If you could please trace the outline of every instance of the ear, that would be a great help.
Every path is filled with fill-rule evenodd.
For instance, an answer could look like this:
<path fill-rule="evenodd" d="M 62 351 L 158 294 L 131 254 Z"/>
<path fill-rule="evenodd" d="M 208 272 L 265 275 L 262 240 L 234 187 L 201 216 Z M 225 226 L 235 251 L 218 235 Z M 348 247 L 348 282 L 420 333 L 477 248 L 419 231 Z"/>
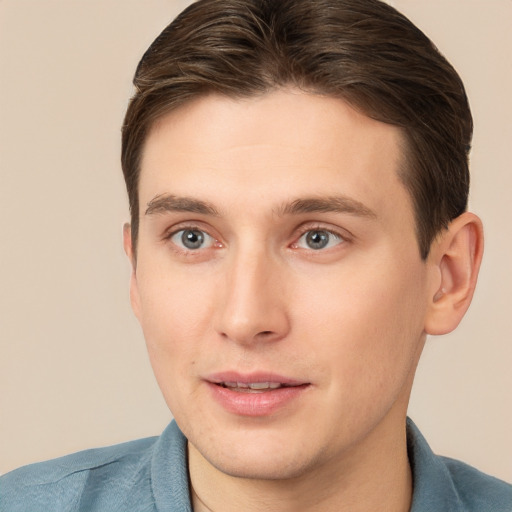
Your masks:
<path fill-rule="evenodd" d="M 447 229 L 433 242 L 429 258 L 429 263 L 434 277 L 430 300 L 428 305 L 425 323 L 425 331 L 429 334 L 436 335 L 449 333 L 455 329 L 462 319 L 470 304 L 474 293 L 483 252 L 483 228 L 480 219 L 474 214 L 466 212 L 452 221 Z"/>
<path fill-rule="evenodd" d="M 130 262 L 132 270 L 130 280 L 130 299 L 131 305 L 136 317 L 140 320 L 140 302 L 136 271 L 136 261 L 131 232 L 131 226 L 129 223 L 125 223 L 123 227 L 123 244 L 125 252 Z"/>

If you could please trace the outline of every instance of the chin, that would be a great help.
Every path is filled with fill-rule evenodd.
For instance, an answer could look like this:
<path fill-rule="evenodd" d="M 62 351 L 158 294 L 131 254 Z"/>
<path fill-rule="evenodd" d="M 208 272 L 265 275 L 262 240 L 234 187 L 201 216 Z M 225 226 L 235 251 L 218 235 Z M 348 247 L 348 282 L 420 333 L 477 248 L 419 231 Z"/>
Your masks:
<path fill-rule="evenodd" d="M 328 457 L 320 447 L 315 447 L 304 439 L 300 439 L 267 430 L 259 433 L 243 431 L 238 434 L 233 432 L 220 437 L 212 436 L 208 440 L 206 436 L 197 436 L 192 435 L 190 439 L 199 455 L 212 466 L 223 473 L 232 477 L 259 480 L 284 480 L 298 478 L 322 463 L 323 459 Z M 200 442 L 193 443 L 194 438 Z"/>
<path fill-rule="evenodd" d="M 219 471 L 232 477 L 257 480 L 285 480 L 294 479 L 304 475 L 313 464 L 309 463 L 305 459 L 299 460 L 297 454 L 286 457 L 286 454 L 280 453 L 264 457 L 260 456 L 240 456 L 233 458 L 231 453 L 226 454 L 216 454 L 212 456 L 205 456 L 206 460 Z"/>

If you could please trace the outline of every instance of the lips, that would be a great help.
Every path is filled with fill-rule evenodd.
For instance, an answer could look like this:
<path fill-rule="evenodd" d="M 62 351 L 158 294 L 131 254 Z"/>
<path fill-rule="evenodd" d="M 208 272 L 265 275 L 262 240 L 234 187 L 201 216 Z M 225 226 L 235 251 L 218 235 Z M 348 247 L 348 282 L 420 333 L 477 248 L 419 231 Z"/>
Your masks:
<path fill-rule="evenodd" d="M 235 372 L 225 372 L 220 374 L 211 375 L 206 380 L 214 399 L 228 412 L 235 415 L 255 417 L 260 416 L 269 416 L 281 410 L 289 408 L 312 384 L 274 374 L 262 373 L 246 375 L 239 374 Z"/>
<path fill-rule="evenodd" d="M 277 382 L 248 382 L 250 383 L 242 382 L 222 382 L 217 385 L 219 385 L 236 392 L 255 393 L 260 393 L 269 391 L 285 387 L 293 387 L 293 386 Z"/>

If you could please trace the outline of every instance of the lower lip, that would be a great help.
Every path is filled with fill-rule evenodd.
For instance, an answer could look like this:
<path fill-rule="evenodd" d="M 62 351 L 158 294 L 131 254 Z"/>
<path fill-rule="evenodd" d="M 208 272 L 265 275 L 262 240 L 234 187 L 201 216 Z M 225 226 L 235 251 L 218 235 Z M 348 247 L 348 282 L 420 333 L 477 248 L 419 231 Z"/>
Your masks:
<path fill-rule="evenodd" d="M 213 383 L 207 382 L 215 400 L 227 411 L 236 415 L 254 417 L 268 416 L 288 406 L 295 400 L 299 398 L 309 386 L 307 384 L 298 386 L 286 387 L 258 392 L 239 392 Z"/>

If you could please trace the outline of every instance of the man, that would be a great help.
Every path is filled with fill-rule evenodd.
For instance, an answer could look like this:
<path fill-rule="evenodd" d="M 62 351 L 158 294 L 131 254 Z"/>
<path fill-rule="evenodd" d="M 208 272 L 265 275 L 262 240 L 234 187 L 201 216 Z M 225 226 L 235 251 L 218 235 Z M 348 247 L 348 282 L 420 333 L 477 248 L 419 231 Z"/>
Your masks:
<path fill-rule="evenodd" d="M 512 487 L 463 464 L 435 456 L 406 414 L 414 374 L 427 334 L 443 334 L 455 329 L 471 302 L 483 249 L 481 220 L 467 211 L 468 167 L 472 122 L 463 85 L 451 66 L 417 28 L 386 4 L 373 0 L 205 0 L 193 4 L 155 40 L 140 62 L 134 81 L 137 90 L 128 108 L 123 129 L 122 161 L 132 217 L 124 232 L 125 249 L 132 264 L 131 295 L 133 309 L 143 329 L 155 375 L 175 420 L 160 437 L 78 454 L 6 475 L 0 488 L 4 510 L 343 511 L 387 510 L 392 511 L 511 511 Z"/>

